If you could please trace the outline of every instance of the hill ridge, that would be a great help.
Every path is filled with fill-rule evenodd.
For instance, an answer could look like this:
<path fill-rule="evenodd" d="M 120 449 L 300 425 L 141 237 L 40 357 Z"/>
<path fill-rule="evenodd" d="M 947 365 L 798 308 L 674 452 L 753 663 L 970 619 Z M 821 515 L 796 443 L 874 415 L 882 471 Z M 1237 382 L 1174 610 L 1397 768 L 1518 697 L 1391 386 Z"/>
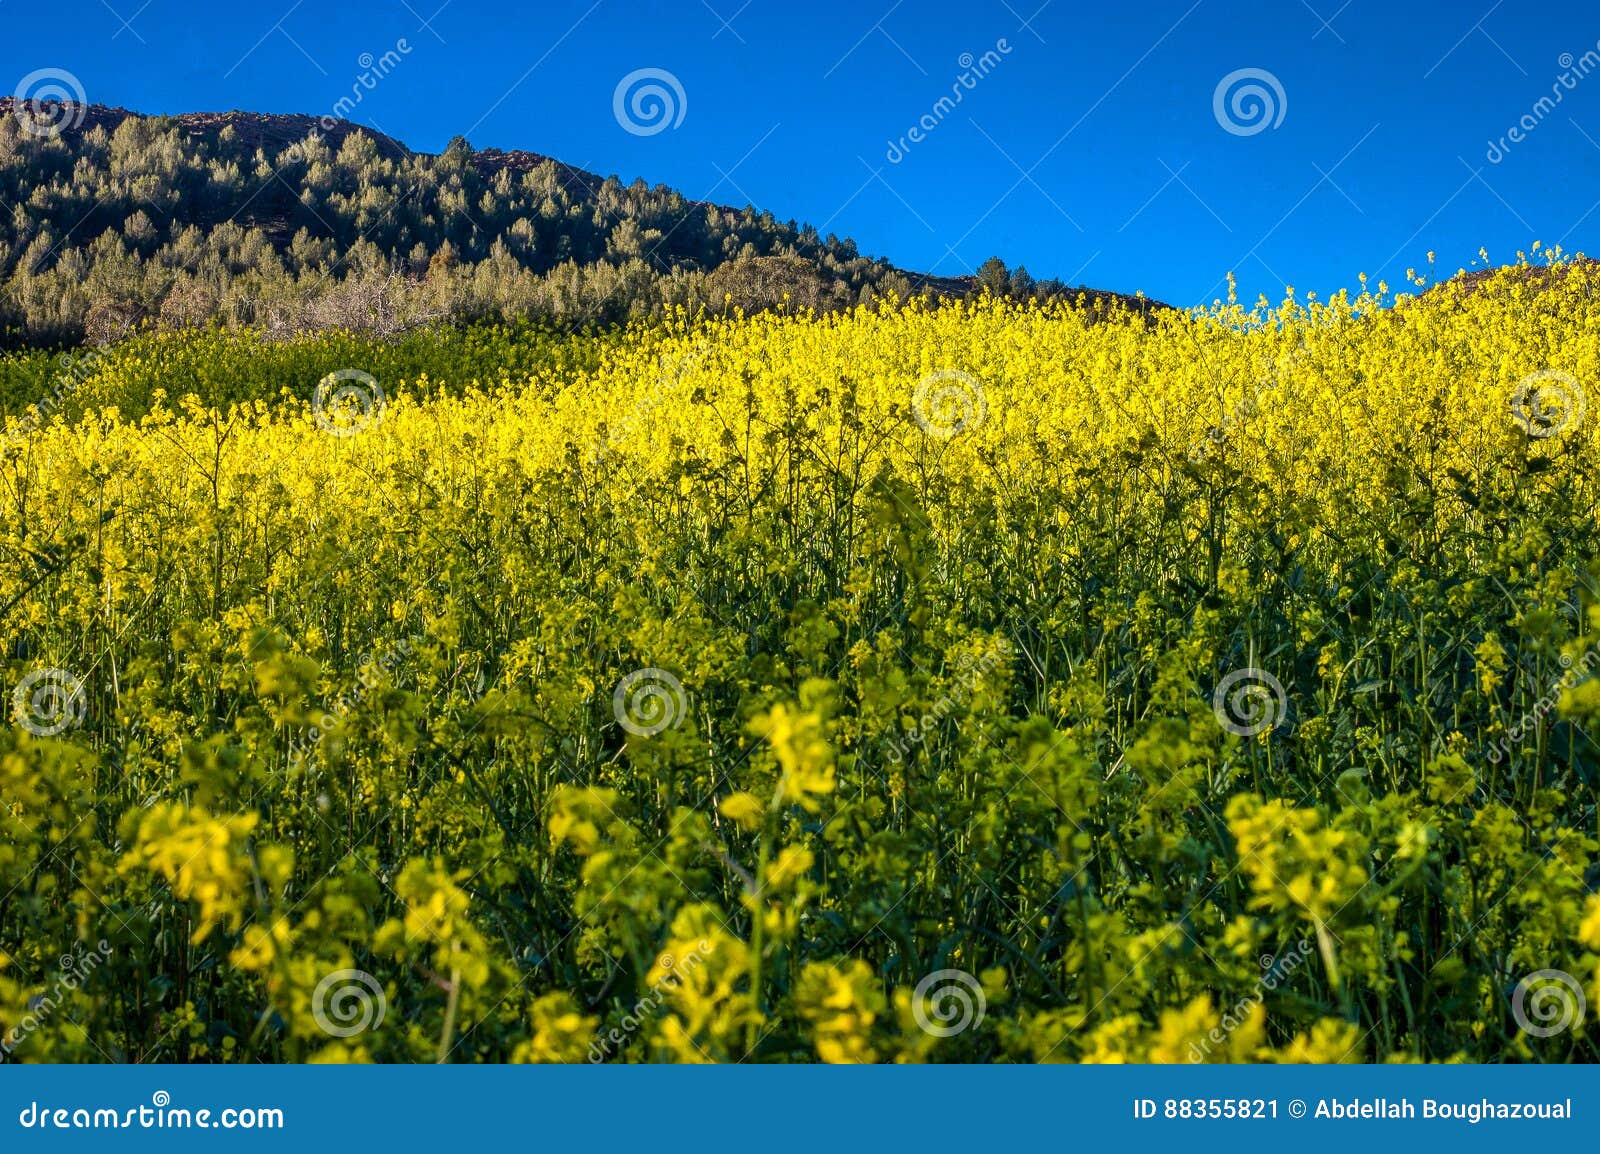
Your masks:
<path fill-rule="evenodd" d="M 393 313 L 370 322 L 378 328 L 405 320 L 523 315 L 608 322 L 659 312 L 667 306 L 838 309 L 886 295 L 963 298 L 987 288 L 1016 295 L 1074 298 L 1101 312 L 1123 308 L 1145 313 L 1165 306 L 1134 295 L 1038 281 L 991 260 L 980 277 L 924 274 L 859 254 L 855 242 L 758 209 L 699 200 L 666 186 L 599 175 L 536 151 L 473 146 L 458 137 L 441 153 L 423 153 L 376 129 L 335 117 L 239 110 L 150 115 L 106 104 L 50 105 L 0 96 L 0 201 L 26 207 L 0 230 L 0 268 L 14 305 L 3 318 L 8 340 L 98 338 L 105 327 L 150 319 L 185 325 L 207 321 L 307 328 L 363 322 L 363 313 Z M 436 290 L 429 302 L 331 301 L 328 294 L 348 288 L 356 265 L 370 283 L 385 264 L 392 294 L 417 298 L 426 282 L 455 271 L 458 295 Z M 166 283 L 131 287 L 132 273 L 118 268 L 114 287 L 98 272 L 131 260 Z M 280 272 L 299 283 L 299 294 L 276 283 Z M 272 249 L 280 270 L 259 251 L 261 241 Z M 228 294 L 240 279 L 256 291 Z M 59 289 L 62 310 L 46 306 Z"/>

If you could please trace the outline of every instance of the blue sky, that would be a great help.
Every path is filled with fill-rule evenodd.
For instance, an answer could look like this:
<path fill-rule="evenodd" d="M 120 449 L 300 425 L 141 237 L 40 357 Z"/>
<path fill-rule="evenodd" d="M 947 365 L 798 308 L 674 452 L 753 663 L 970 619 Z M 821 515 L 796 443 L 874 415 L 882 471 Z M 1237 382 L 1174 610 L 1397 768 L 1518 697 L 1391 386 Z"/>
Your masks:
<path fill-rule="evenodd" d="M 1035 0 L 860 0 L 802 5 L 766 0 L 557 0 L 523 6 L 458 0 L 198 4 L 164 0 L 89 0 L 70 9 L 24 0 L 0 0 L 0 88 L 9 90 L 39 68 L 68 70 L 92 101 L 152 112 L 240 109 L 325 114 L 358 84 L 368 57 L 397 60 L 350 114 L 421 150 L 437 151 L 459 133 L 477 145 L 534 150 L 601 173 L 672 185 L 697 198 L 757 206 L 843 235 L 905 267 L 958 275 L 996 253 L 1034 273 L 1189 305 L 1214 299 L 1232 269 L 1247 301 L 1292 286 L 1324 295 L 1365 273 L 1397 284 L 1434 249 L 1445 272 L 1472 264 L 1481 245 L 1498 264 L 1534 242 L 1600 251 L 1600 6 L 1568 0 L 1517 5 L 1493 0 L 1154 0 L 1132 5 Z M 660 86 L 675 107 L 666 126 L 616 113 L 619 82 L 644 68 L 671 74 Z"/>

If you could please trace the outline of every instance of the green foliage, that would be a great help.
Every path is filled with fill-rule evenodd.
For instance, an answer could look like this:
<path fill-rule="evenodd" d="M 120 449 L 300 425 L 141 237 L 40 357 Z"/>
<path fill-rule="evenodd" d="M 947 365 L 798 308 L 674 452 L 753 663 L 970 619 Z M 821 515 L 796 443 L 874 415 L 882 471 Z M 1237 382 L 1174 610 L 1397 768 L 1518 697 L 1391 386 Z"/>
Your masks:
<path fill-rule="evenodd" d="M 1381 298 L 1106 325 L 1067 307 L 878 308 L 819 318 L 766 315 L 560 339 L 526 327 L 268 342 L 253 334 L 145 335 L 113 349 L 82 389 L 91 411 L 21 431 L 0 458 L 0 686 L 55 671 L 61 696 L 22 701 L 0 740 L 0 1033 L 18 1060 L 261 1061 L 1255 1061 L 1600 1059 L 1592 1016 L 1530 1032 L 1528 976 L 1558 971 L 1600 1003 L 1594 720 L 1600 713 L 1600 441 L 1591 422 L 1532 434 L 1509 398 L 1551 348 L 1588 380 L 1600 362 L 1593 269 L 1577 269 L 1541 291 L 1508 277 L 1489 291 L 1386 308 Z M 381 370 L 388 408 L 355 436 L 332 436 L 307 405 L 307 388 L 330 367 L 363 358 Z M 927 381 L 975 391 L 957 428 L 925 396 Z M 1281 685 L 1282 702 L 1227 695 L 1236 672 Z M 328 983 L 355 979 L 361 1021 L 340 1020 Z"/>
<path fill-rule="evenodd" d="M 138 324 L 251 326 L 282 334 L 309 329 L 366 329 L 386 336 L 431 321 L 468 322 L 533 317 L 573 326 L 660 314 L 671 306 L 721 308 L 727 296 L 750 310 L 784 304 L 772 289 L 792 281 L 796 304 L 843 308 L 890 292 L 908 297 L 912 283 L 885 262 L 861 258 L 853 243 L 756 211 L 697 203 L 670 189 L 600 178 L 532 154 L 453 148 L 438 156 L 416 154 L 341 122 L 326 134 L 308 117 L 146 118 L 95 108 L 84 126 L 48 140 L 25 133 L 11 115 L 0 115 L 0 202 L 13 206 L 0 233 L 0 335 L 14 344 L 113 340 Z M 792 271 L 779 278 L 761 271 L 763 260 Z"/>

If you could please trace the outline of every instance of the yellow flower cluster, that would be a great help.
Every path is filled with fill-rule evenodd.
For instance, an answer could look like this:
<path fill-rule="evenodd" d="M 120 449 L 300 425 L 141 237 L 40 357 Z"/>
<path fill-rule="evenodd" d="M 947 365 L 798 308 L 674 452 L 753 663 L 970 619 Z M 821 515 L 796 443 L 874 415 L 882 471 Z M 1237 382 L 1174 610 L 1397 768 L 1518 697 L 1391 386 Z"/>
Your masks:
<path fill-rule="evenodd" d="M 1008 304 L 877 306 L 848 315 L 696 319 L 571 338 L 479 329 L 424 375 L 398 355 L 337 336 L 272 345 L 239 333 L 141 335 L 96 357 L 68 415 L 34 423 L 12 406 L 0 454 L 0 672 L 12 722 L 0 737 L 0 1020 L 17 1059 L 504 1061 L 1243 1061 L 1600 1059 L 1592 1019 L 1528 1022 L 1558 987 L 1600 1006 L 1600 900 L 1592 892 L 1600 691 L 1600 271 L 1561 260 L 1397 300 L 1375 293 L 1141 318 Z M 60 957 L 103 937 L 111 952 L 26 1039 L 21 1030 Z"/>

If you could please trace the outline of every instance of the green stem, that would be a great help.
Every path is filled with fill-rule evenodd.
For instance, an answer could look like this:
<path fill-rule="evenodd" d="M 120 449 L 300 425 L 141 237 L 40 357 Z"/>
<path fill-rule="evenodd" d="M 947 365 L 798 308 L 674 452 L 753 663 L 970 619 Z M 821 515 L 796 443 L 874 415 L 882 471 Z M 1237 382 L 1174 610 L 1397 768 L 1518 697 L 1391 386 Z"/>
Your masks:
<path fill-rule="evenodd" d="M 444 1024 L 441 1035 L 437 1059 L 437 1064 L 444 1064 L 448 1058 L 453 1037 L 459 1001 L 460 981 L 461 976 L 459 968 L 453 968 L 451 974 Z"/>

